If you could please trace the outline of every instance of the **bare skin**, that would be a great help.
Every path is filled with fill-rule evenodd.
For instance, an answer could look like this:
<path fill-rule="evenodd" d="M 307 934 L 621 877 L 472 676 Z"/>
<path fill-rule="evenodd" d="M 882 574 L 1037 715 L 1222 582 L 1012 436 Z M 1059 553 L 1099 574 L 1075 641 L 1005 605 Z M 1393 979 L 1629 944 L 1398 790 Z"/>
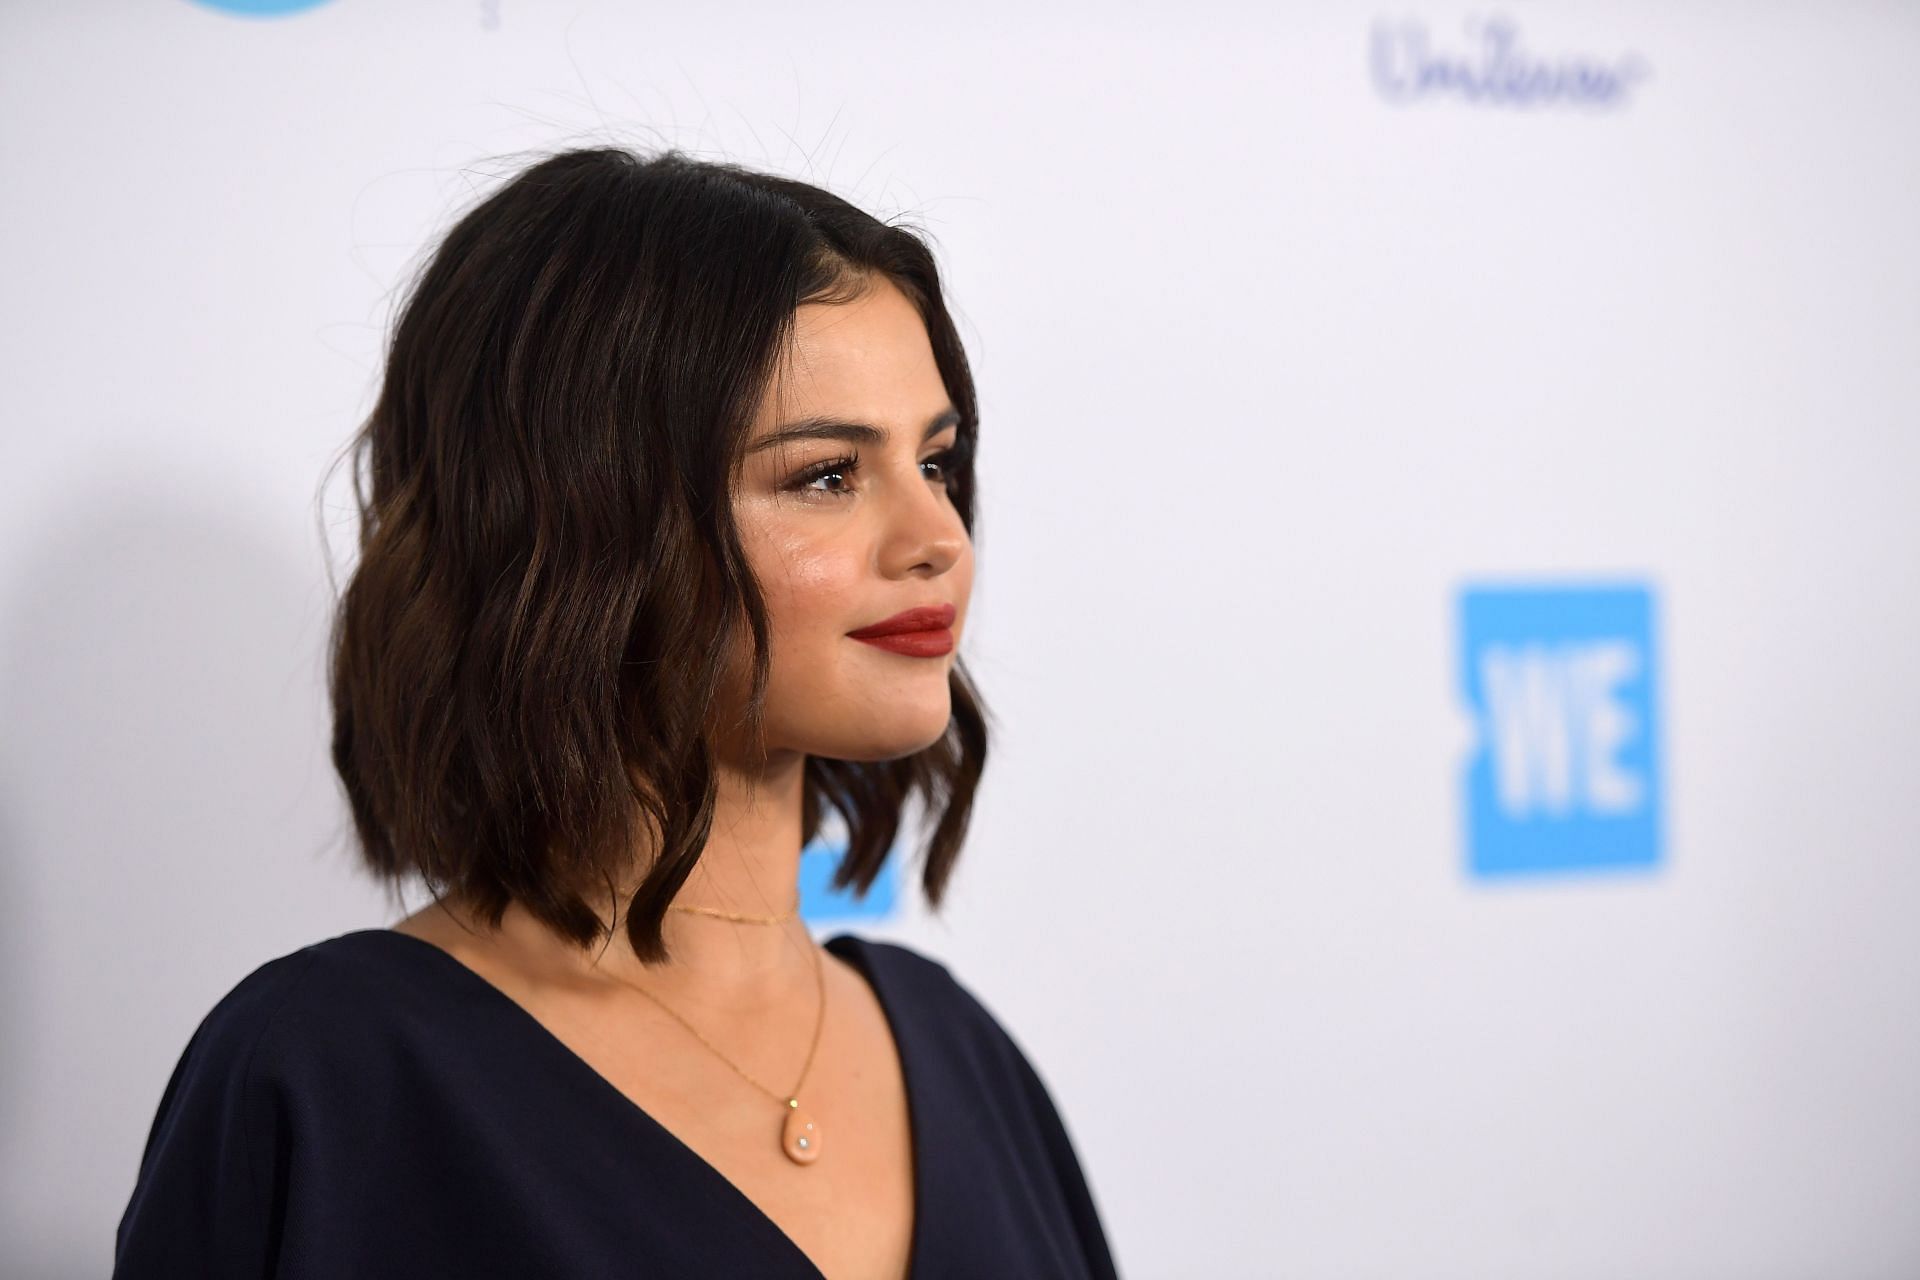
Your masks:
<path fill-rule="evenodd" d="M 737 520 L 771 617 L 771 664 L 765 759 L 738 743 L 725 743 L 713 834 L 676 903 L 776 915 L 797 904 L 803 764 L 808 756 L 879 761 L 913 753 L 939 740 L 951 716 L 947 680 L 954 656 L 912 657 L 881 650 L 845 634 L 916 605 L 953 604 L 956 653 L 971 592 L 974 552 L 935 459 L 958 435 L 954 426 L 923 434 L 950 402 L 917 310 L 884 280 L 851 304 L 801 307 L 789 359 L 757 413 L 754 439 L 815 414 L 873 424 L 887 432 L 882 446 L 819 438 L 750 452 L 734 499 Z M 618 927 L 606 948 L 585 954 L 559 939 L 515 903 L 496 932 L 453 899 L 421 909 L 392 928 L 442 948 L 522 1006 L 584 1061 L 726 1177 L 792 1239 L 830 1280 L 897 1280 L 907 1274 L 914 1209 L 913 1159 L 906 1098 L 896 1046 L 874 991 L 853 967 L 815 945 L 802 920 L 764 926 L 671 911 L 664 922 L 669 962 L 643 966 Z M 792 1163 L 778 1147 L 784 1106 L 750 1084 L 628 982 L 655 994 L 753 1078 L 784 1095 L 798 1078 L 815 1025 L 814 952 L 822 964 L 826 1003 L 817 1053 L 799 1097 L 822 1125 L 822 1157 L 807 1167 Z M 860 462 L 810 481 L 801 473 L 856 451 Z"/>

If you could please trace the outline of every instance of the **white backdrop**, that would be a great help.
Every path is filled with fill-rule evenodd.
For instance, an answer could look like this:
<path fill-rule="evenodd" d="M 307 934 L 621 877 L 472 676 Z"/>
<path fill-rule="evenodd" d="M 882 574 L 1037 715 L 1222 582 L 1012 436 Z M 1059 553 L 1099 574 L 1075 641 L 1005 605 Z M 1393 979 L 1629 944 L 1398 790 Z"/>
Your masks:
<path fill-rule="evenodd" d="M 0 1230 L 9 1276 L 103 1275 L 161 1087 L 198 1019 L 252 967 L 313 941 L 395 918 L 346 860 L 319 661 L 330 601 L 316 486 L 371 400 L 391 297 L 409 263 L 516 149 L 605 141 L 677 147 L 809 178 L 934 235 L 983 393 L 979 578 L 964 652 L 1001 724 L 967 856 L 943 917 L 906 893 L 894 915 L 857 926 L 938 955 L 1002 1017 L 1055 1091 L 1128 1277 L 1888 1277 L 1920 1275 L 1920 803 L 1920 510 L 1920 75 L 1920 10 L 1895 4 L 1533 6 L 733 5 L 334 0 L 271 17 L 182 0 L 86 0 L 0 9 L 5 459 L 0 497 Z M 1590 721 L 1658 750 L 1623 756 L 1651 833 L 1611 868 L 1605 812 L 1518 827 L 1523 862 L 1495 874 L 1470 829 L 1469 760 L 1488 733 L 1464 689 L 1470 589 L 1515 585 L 1556 619 L 1591 584 L 1622 584 L 1654 612 L 1632 649 L 1645 695 Z M 337 560 L 350 563 L 343 471 L 324 508 Z"/>

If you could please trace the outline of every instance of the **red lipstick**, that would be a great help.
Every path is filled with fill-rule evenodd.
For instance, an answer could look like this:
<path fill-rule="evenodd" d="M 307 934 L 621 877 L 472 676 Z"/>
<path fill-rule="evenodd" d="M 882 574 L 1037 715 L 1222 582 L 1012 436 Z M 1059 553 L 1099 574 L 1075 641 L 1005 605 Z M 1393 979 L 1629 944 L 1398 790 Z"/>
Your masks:
<path fill-rule="evenodd" d="M 847 633 L 851 637 L 884 649 L 909 656 L 930 657 L 942 656 L 954 648 L 954 639 L 950 628 L 956 613 L 955 605 L 943 604 L 909 609 L 878 622 Z"/>

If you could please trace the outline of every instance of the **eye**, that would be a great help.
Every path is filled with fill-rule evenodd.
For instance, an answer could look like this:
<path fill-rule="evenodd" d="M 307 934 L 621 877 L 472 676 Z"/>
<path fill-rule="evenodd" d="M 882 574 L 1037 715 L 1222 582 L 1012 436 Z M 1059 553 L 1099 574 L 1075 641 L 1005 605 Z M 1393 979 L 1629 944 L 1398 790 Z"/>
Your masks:
<path fill-rule="evenodd" d="M 828 460 L 809 468 L 794 479 L 788 486 L 789 491 L 805 492 L 810 490 L 814 493 L 836 496 L 847 494 L 851 490 L 843 489 L 812 490 L 812 486 L 824 479 L 837 477 L 843 480 L 858 468 L 859 458 L 858 453 Z"/>
<path fill-rule="evenodd" d="M 855 490 L 844 486 L 860 465 L 860 456 L 855 453 L 823 461 L 808 468 L 793 479 L 786 487 L 788 491 L 800 493 L 810 498 L 814 496 L 850 496 Z M 920 465 L 923 469 L 930 466 L 938 469 L 931 478 L 945 488 L 953 481 L 952 472 L 959 463 L 959 447 L 950 447 L 923 460 Z M 824 480 L 839 479 L 843 487 L 819 489 L 814 487 Z"/>
<path fill-rule="evenodd" d="M 923 461 L 922 466 L 936 466 L 939 470 L 938 479 L 943 486 L 950 484 L 953 478 L 952 472 L 957 463 L 958 448 L 947 448 Z"/>

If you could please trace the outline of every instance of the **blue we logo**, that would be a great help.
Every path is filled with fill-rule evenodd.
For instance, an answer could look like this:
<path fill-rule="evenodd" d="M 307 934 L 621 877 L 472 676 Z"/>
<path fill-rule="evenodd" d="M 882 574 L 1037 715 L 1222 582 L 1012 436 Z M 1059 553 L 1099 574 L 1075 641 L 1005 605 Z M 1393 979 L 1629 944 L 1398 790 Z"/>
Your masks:
<path fill-rule="evenodd" d="M 1661 860 L 1663 800 L 1660 769 L 1658 675 L 1652 592 L 1641 585 L 1543 586 L 1465 587 L 1458 598 L 1462 695 L 1476 723 L 1477 740 L 1464 774 L 1468 868 L 1477 877 L 1659 865 Z"/>
<path fill-rule="evenodd" d="M 799 867 L 799 913 L 810 924 L 843 921 L 879 922 L 891 919 L 899 910 L 901 853 L 898 848 L 888 857 L 873 885 L 864 898 L 856 896 L 852 888 L 837 888 L 830 882 L 845 853 L 844 842 L 817 838 L 802 849 Z"/>

